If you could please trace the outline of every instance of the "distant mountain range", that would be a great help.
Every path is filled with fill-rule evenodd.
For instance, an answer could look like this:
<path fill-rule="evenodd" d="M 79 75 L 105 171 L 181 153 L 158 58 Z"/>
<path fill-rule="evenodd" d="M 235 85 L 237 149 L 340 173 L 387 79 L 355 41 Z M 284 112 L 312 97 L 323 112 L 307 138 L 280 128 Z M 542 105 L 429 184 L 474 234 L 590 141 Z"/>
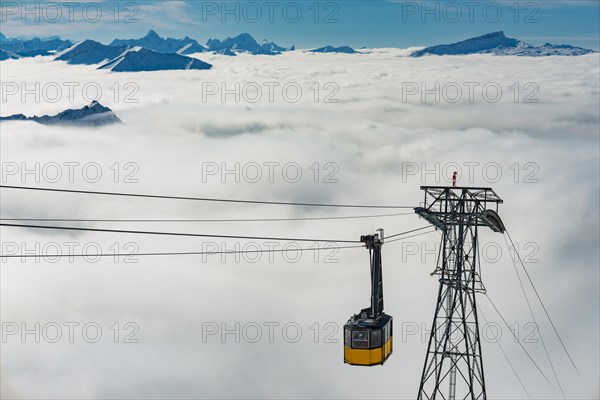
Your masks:
<path fill-rule="evenodd" d="M 566 45 L 558 45 L 547 43 L 541 46 L 535 46 L 519 40 L 506 37 L 503 31 L 498 31 L 462 41 L 450 44 L 445 44 L 428 47 L 410 54 L 414 57 L 420 57 L 426 55 L 456 55 L 479 54 L 509 55 L 522 56 L 535 56 L 533 57 L 558 55 L 565 56 L 578 56 L 595 52 L 593 50 Z"/>
<path fill-rule="evenodd" d="M 272 42 L 265 40 L 260 44 L 248 33 L 243 33 L 233 38 L 228 37 L 222 41 L 217 39 L 209 39 L 206 44 L 209 51 L 214 51 L 229 55 L 235 54 L 235 52 L 245 52 L 257 55 L 276 55 L 286 51 L 291 51 L 295 50 L 295 45 L 288 48 L 282 47 Z"/>
<path fill-rule="evenodd" d="M 151 29 L 144 37 L 136 39 L 116 39 L 107 45 L 88 39 L 75 44 L 68 40 L 63 40 L 58 37 L 43 39 L 8 38 L 0 33 L 0 60 L 15 59 L 24 57 L 56 55 L 56 60 L 65 61 L 71 64 L 103 64 L 98 68 L 116 71 L 149 71 L 183 69 L 209 69 L 212 65 L 186 55 L 197 53 L 211 52 L 216 54 L 235 56 L 242 53 L 254 55 L 275 55 L 295 50 L 294 46 L 286 48 L 265 40 L 260 44 L 250 34 L 246 33 L 224 39 L 209 39 L 205 46 L 186 36 L 181 39 L 163 38 Z M 593 50 L 567 45 L 545 44 L 537 47 L 517 39 L 506 37 L 503 32 L 499 31 L 455 43 L 432 46 L 413 52 L 410 56 L 486 54 L 526 56 L 578 56 L 594 52 Z M 325 46 L 307 51 L 315 53 L 339 53 L 352 54 L 357 53 L 353 48 L 346 46 Z"/>
<path fill-rule="evenodd" d="M 238 52 L 245 52 L 253 54 L 275 55 L 285 51 L 294 50 L 294 46 L 287 48 L 282 47 L 272 42 L 265 40 L 260 44 L 248 33 L 243 33 L 233 38 L 227 38 L 222 41 L 217 39 L 209 39 L 206 44 L 206 47 L 201 45 L 197 41 L 186 36 L 182 39 L 166 38 L 161 38 L 155 31 L 151 30 L 144 37 L 137 39 L 116 39 L 111 42 L 109 46 L 120 46 L 124 45 L 133 46 L 138 46 L 158 52 L 163 53 L 167 53 L 190 54 L 209 51 L 229 55 L 234 55 Z"/>
<path fill-rule="evenodd" d="M 15 59 L 23 57 L 33 57 L 39 55 L 50 55 L 68 48 L 74 44 L 68 40 L 62 40 L 58 37 L 47 38 L 45 39 L 36 38 L 30 39 L 12 38 L 8 38 L 0 32 L 0 60 L 11 59 Z"/>
<path fill-rule="evenodd" d="M 109 46 L 137 46 L 152 50 L 161 53 L 168 53 L 189 54 L 207 51 L 205 47 L 199 44 L 196 40 L 186 37 L 182 39 L 166 38 L 161 38 L 155 31 L 151 30 L 144 37 L 137 39 L 116 39 L 111 42 Z"/>
<path fill-rule="evenodd" d="M 28 117 L 22 114 L 17 114 L 5 117 L 0 117 L 0 121 L 32 121 L 46 125 L 59 125 L 82 126 L 100 126 L 122 122 L 111 109 L 102 105 L 96 101 L 92 101 L 94 102 L 79 109 L 69 109 L 52 116 L 47 115 Z"/>
<path fill-rule="evenodd" d="M 185 70 L 194 69 L 199 70 L 210 69 L 212 65 L 195 58 L 193 58 L 176 53 L 162 53 L 138 46 L 121 45 L 115 46 L 102 44 L 98 42 L 88 39 L 73 46 L 60 54 L 56 58 L 57 61 L 65 61 L 70 64 L 83 64 L 87 65 L 102 64 L 97 69 L 108 69 L 117 72 L 134 72 L 168 70 Z"/>
<path fill-rule="evenodd" d="M 222 41 L 217 39 L 209 39 L 206 47 L 200 45 L 197 41 L 186 36 L 184 39 L 162 38 L 155 31 L 151 30 L 144 37 L 137 39 L 115 39 L 108 46 L 90 39 L 75 44 L 57 38 L 53 38 L 45 40 L 36 38 L 30 40 L 18 39 L 9 39 L 0 33 L 0 60 L 13 59 L 29 56 L 42 55 L 56 55 L 55 60 L 60 61 L 65 61 L 70 64 L 82 64 L 87 65 L 102 64 L 98 69 L 109 69 L 116 72 L 131 71 L 186 70 L 191 69 L 200 70 L 209 69 L 213 66 L 198 59 L 185 56 L 187 54 L 210 52 L 230 56 L 234 56 L 240 53 L 247 53 L 257 55 L 276 55 L 282 52 L 294 50 L 294 46 L 286 48 L 265 40 L 260 45 L 250 34 L 244 33 L 232 38 L 227 38 Z"/>
<path fill-rule="evenodd" d="M 346 46 L 336 47 L 330 46 L 326 46 L 324 47 L 319 48 L 315 49 L 309 51 L 311 52 L 318 53 L 341 53 L 352 54 L 357 53 L 353 48 Z"/>
<path fill-rule="evenodd" d="M 46 39 L 25 39 L 19 38 L 9 39 L 0 33 L 0 60 L 33 56 L 38 55 L 58 55 L 57 59 L 67 61 L 72 64 L 94 64 L 111 60 L 131 48 L 138 47 L 154 51 L 158 53 L 187 55 L 196 53 L 209 52 L 230 56 L 234 56 L 243 53 L 255 55 L 276 55 L 289 51 L 294 51 L 296 46 L 284 47 L 265 39 L 260 44 L 250 33 L 243 33 L 239 35 L 221 40 L 217 39 L 209 39 L 205 46 L 187 36 L 181 39 L 169 38 L 164 38 L 151 29 L 145 36 L 137 39 L 115 39 L 108 46 L 89 39 L 76 44 L 68 40 L 62 40 L 58 37 Z M 347 46 L 337 48 L 330 46 L 326 46 L 312 51 L 317 52 L 338 52 L 351 53 L 355 51 Z M 64 58 L 61 52 L 75 45 L 80 48 Z"/>

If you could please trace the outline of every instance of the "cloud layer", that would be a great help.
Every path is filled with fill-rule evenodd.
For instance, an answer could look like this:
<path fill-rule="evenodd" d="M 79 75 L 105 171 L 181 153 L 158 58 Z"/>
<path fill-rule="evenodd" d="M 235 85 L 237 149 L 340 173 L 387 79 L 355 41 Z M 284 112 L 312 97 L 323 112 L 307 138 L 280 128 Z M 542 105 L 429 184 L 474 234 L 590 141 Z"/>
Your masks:
<path fill-rule="evenodd" d="M 31 123 L 3 123 L 1 133 L 3 173 L 16 166 L 18 172 L 3 177 L 3 184 L 288 201 L 416 205 L 422 200 L 420 184 L 447 185 L 453 171 L 459 169 L 460 185 L 492 186 L 505 201 L 500 213 L 523 255 L 530 256 L 529 271 L 584 376 L 583 384 L 573 372 L 537 306 L 537 319 L 568 397 L 593 398 L 598 394 L 598 201 L 599 66 L 597 56 L 532 58 L 479 56 L 407 58 L 407 50 L 378 49 L 355 55 L 287 53 L 277 57 L 197 55 L 215 66 L 212 70 L 130 74 L 114 73 L 37 58 L 2 62 L 3 93 L 6 97 L 6 83 L 51 89 L 79 82 L 72 100 L 63 93 L 55 103 L 11 94 L 2 104 L 2 114 L 51 114 L 86 104 L 81 87 L 102 88 L 101 103 L 112 108 L 126 124 L 93 130 L 41 126 Z M 343 365 L 341 343 L 328 343 L 328 339 L 342 340 L 340 328 L 349 316 L 368 304 L 368 255 L 364 249 L 341 250 L 325 263 L 326 252 L 304 253 L 297 263 L 278 255 L 255 262 L 243 259 L 195 256 L 143 258 L 135 265 L 112 260 L 47 263 L 8 261 L 1 268 L 2 323 L 96 322 L 103 328 L 104 339 L 94 345 L 76 337 L 74 343 L 21 343 L 16 336 L 2 344 L 3 385 L 25 398 L 415 398 L 426 348 L 421 326 L 431 324 L 437 283 L 430 275 L 436 259 L 423 249 L 435 249 L 437 233 L 410 239 L 419 254 L 400 242 L 384 245 L 386 311 L 395 317 L 395 352 L 384 367 L 361 369 Z M 247 206 L 28 193 L 2 190 L 2 216 L 49 218 L 266 218 L 365 214 L 369 211 Z M 414 215 L 378 219 L 257 223 L 118 224 L 124 228 L 270 236 L 317 237 L 355 240 L 381 226 L 390 234 L 426 225 Z M 75 242 L 98 244 L 105 253 L 134 241 L 141 251 L 202 251 L 203 240 L 82 233 L 64 234 L 2 228 L 2 242 L 36 244 Z M 490 251 L 502 247 L 501 259 L 481 265 L 489 294 L 511 324 L 518 324 L 523 341 L 531 331 L 524 325 L 531 320 L 502 237 L 483 231 L 480 238 Z M 525 397 L 496 343 L 483 343 L 489 395 L 499 399 Z M 509 331 L 502 326 L 502 345 L 534 398 L 558 398 L 513 340 Z M 255 343 L 217 335 L 202 338 L 208 326 L 234 328 L 236 322 L 250 330 L 253 322 L 263 327 L 263 338 Z M 137 323 L 139 343 L 114 343 L 111 328 L 116 321 L 123 336 L 125 322 Z M 539 342 L 525 345 L 549 377 L 551 373 Z M 297 344 L 282 335 L 282 327 L 289 323 L 299 324 L 303 333 Z M 483 297 L 481 309 L 490 323 L 503 323 Z M 272 344 L 266 336 L 270 322 L 279 323 Z M 52 183 L 54 163 L 59 165 L 61 178 Z M 40 174 L 23 174 L 23 168 L 35 168 L 38 161 Z M 96 227 L 116 226 L 108 223 L 84 223 Z M 75 165 L 71 183 L 66 165 Z M 96 184 L 92 172 L 103 172 Z M 419 334 L 407 334 L 417 325 Z"/>

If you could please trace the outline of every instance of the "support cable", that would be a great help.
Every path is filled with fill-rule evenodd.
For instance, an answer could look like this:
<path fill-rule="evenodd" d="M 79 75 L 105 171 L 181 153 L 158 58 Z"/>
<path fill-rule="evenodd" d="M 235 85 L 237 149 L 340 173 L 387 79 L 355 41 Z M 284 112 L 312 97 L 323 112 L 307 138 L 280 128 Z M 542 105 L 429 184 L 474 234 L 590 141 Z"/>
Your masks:
<path fill-rule="evenodd" d="M 352 240 L 322 239 L 300 238 L 269 237 L 255 236 L 229 235 L 224 235 L 197 233 L 170 232 L 158 231 L 121 230 L 119 229 L 92 228 L 58 226 L 42 225 L 14 224 L 0 223 L 1 226 L 20 228 L 45 229 L 75 231 L 97 232 L 112 233 L 137 234 L 150 235 L 176 236 L 197 237 L 204 237 L 228 239 L 270 240 L 289 241 L 317 242 L 342 243 L 360 243 L 360 241 Z"/>
<path fill-rule="evenodd" d="M 141 222 L 158 222 L 181 223 L 192 222 L 190 223 L 201 222 L 217 222 L 221 223 L 226 222 L 270 222 L 293 221 L 335 220 L 352 219 L 358 219 L 392 217 L 410 215 L 415 215 L 414 211 L 407 213 L 378 214 L 372 215 L 341 216 L 323 217 L 308 217 L 286 218 L 260 218 L 238 219 L 86 219 L 64 218 L 4 218 L 0 217 L 0 221 L 32 221 L 55 222 Z"/>
<path fill-rule="evenodd" d="M 193 252 L 167 252 L 145 253 L 111 253 L 89 254 L 59 254 L 53 255 L 47 254 L 43 255 L 39 254 L 7 255 L 0 254 L 0 258 L 53 258 L 76 257 L 126 257 L 149 256 L 166 256 L 189 255 L 213 255 L 228 254 L 251 253 L 258 253 L 279 252 L 290 251 L 290 249 L 272 249 L 265 250 L 261 249 L 259 250 L 243 250 L 221 251 Z M 435 231 L 430 231 L 395 239 L 389 242 L 393 242 L 434 232 Z M 311 247 L 309 248 L 291 249 L 294 251 L 316 251 L 326 249 L 326 247 L 318 248 Z M 340 246 L 334 248 L 337 249 L 349 249 L 364 248 L 364 245 L 358 245 L 356 246 Z"/>
<path fill-rule="evenodd" d="M 383 243 L 391 243 L 403 240 L 414 237 L 424 235 L 438 231 L 435 228 L 434 230 L 423 232 L 416 234 L 408 236 L 403 237 L 399 237 L 391 240 L 387 240 Z"/>
<path fill-rule="evenodd" d="M 399 236 L 425 229 L 430 228 L 432 227 L 429 225 L 427 226 L 426 226 L 414 229 L 396 234 L 390 235 L 386 237 L 384 238 L 386 239 L 390 239 Z"/>
<path fill-rule="evenodd" d="M 237 239 L 264 240 L 294 241 L 313 242 L 345 243 L 362 243 L 355 240 L 331 239 L 297 238 L 271 237 L 253 236 L 231 235 L 224 235 L 197 233 L 170 232 L 158 231 L 118 230 L 120 229 L 91 228 L 58 226 L 42 225 L 14 224 L 0 223 L 1 226 L 20 228 L 45 229 L 57 230 L 80 231 L 94 232 L 115 233 L 135 234 L 154 235 L 176 236 L 199 237 L 209 237 L 214 238 Z M 429 227 L 424 227 L 392 235 L 394 237 Z"/>
<path fill-rule="evenodd" d="M 505 235 L 503 235 L 512 263 L 513 267 L 518 279 L 529 310 L 534 323 L 538 329 L 539 334 L 542 345 L 543 348 L 552 370 L 554 376 L 560 390 L 563 399 L 566 399 L 564 391 L 557 374 L 553 363 L 546 346 L 540 329 L 536 319 L 530 302 L 521 278 L 518 271 L 516 264 L 510 253 L 511 248 Z M 516 248 L 513 247 L 516 253 Z"/>
<path fill-rule="evenodd" d="M 515 253 L 536 295 L 554 331 L 571 363 L 573 367 L 581 379 L 582 376 L 573 359 L 571 355 L 567 349 L 557 329 L 546 308 L 544 303 L 541 298 L 520 256 L 508 231 L 505 231 L 507 236 L 515 250 Z"/>
<path fill-rule="evenodd" d="M 495 341 L 498 345 L 501 351 L 515 376 L 529 399 L 531 399 L 531 397 L 520 377 L 516 371 L 514 367 L 503 348 L 501 344 L 500 340 Z M 479 312 L 483 318 L 486 324 L 489 324 L 487 319 L 481 309 L 478 309 Z"/>
<path fill-rule="evenodd" d="M 351 208 L 367 208 L 390 209 L 411 209 L 415 206 L 381 205 L 366 205 L 344 204 L 309 203 L 293 202 L 264 201 L 254 200 L 231 199 L 219 198 L 191 197 L 132 193 L 114 192 L 91 191 L 81 190 L 48 188 L 5 185 L 0 185 L 0 188 L 7 189 L 27 190 L 53 192 L 82 194 L 101 195 L 144 198 L 163 199 L 197 201 L 235 203 L 270 205 L 303 206 L 320 207 Z"/>
<path fill-rule="evenodd" d="M 216 255 L 229 254 L 252 253 L 262 253 L 292 251 L 315 251 L 327 249 L 328 248 L 312 248 L 276 249 L 242 250 L 220 251 L 190 252 L 165 252 L 143 253 L 109 253 L 87 254 L 57 254 L 53 255 L 49 254 L 42 255 L 38 254 L 8 255 L 0 255 L 0 259 L 3 258 L 48 258 L 53 259 L 57 258 L 74 257 L 78 258 L 85 257 L 93 258 L 98 257 L 126 257 L 149 256 L 167 256 L 190 255 Z M 343 246 L 339 247 L 335 247 L 335 249 L 349 249 L 364 248 L 364 246 Z"/>
<path fill-rule="evenodd" d="M 512 334 L 514 338 L 531 361 L 550 386 L 554 389 L 554 387 L 550 381 L 530 354 L 523 345 L 522 343 L 510 327 L 505 319 L 491 299 L 487 293 L 485 293 L 486 298 L 488 299 L 490 303 L 502 320 L 507 328 Z"/>

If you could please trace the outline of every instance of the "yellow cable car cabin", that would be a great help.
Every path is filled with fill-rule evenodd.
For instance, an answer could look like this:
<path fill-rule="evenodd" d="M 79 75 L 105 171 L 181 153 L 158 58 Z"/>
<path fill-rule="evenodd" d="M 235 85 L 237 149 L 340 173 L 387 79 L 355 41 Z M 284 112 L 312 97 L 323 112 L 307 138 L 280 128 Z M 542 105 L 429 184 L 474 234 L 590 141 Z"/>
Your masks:
<path fill-rule="evenodd" d="M 344 326 L 344 362 L 351 365 L 367 366 L 382 365 L 392 353 L 393 347 L 393 340 L 392 317 L 383 312 L 383 295 L 381 249 L 383 242 L 383 229 L 378 229 L 380 234 L 361 236 L 361 240 L 369 251 L 371 260 L 371 306 L 352 316 Z"/>

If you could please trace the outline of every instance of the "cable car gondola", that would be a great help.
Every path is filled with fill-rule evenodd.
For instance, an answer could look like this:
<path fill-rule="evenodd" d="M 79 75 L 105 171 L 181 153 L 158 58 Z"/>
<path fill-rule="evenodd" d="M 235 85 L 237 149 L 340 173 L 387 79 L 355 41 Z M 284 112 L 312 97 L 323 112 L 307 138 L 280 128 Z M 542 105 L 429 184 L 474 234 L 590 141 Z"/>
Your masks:
<path fill-rule="evenodd" d="M 361 236 L 361 240 L 369 251 L 371 262 L 371 306 L 362 310 L 357 314 L 353 315 L 344 326 L 344 362 L 351 365 L 367 366 L 382 365 L 392 353 L 392 317 L 383 312 L 383 288 L 381 250 L 383 243 L 383 229 L 378 229 L 379 234 Z"/>

